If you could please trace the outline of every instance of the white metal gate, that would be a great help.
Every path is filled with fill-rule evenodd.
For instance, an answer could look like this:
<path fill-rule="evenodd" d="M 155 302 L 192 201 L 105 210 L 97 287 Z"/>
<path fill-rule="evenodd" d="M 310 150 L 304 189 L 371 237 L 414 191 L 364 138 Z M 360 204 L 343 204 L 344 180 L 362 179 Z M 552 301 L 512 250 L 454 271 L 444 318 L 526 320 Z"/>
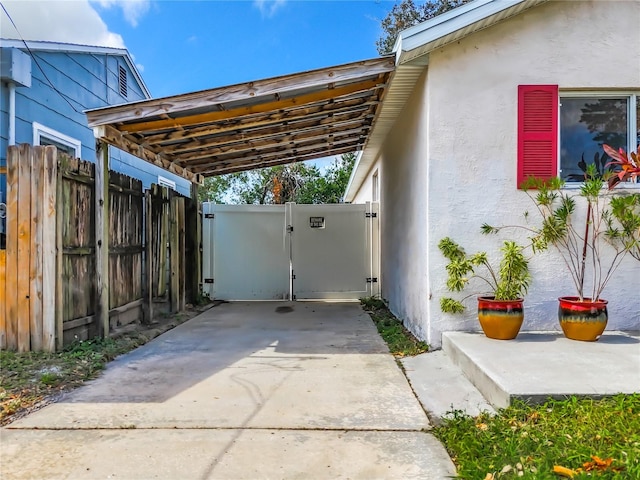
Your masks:
<path fill-rule="evenodd" d="M 378 204 L 299 205 L 290 203 L 285 205 L 221 205 L 203 203 L 203 290 L 212 298 L 226 300 L 313 299 L 354 299 L 377 294 L 379 290 L 378 233 Z"/>

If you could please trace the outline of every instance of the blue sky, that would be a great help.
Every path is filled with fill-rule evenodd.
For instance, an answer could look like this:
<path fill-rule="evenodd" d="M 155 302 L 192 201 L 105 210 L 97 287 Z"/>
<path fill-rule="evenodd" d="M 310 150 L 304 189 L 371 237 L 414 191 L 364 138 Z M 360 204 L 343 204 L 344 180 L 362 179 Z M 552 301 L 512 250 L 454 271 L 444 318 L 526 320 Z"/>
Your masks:
<path fill-rule="evenodd" d="M 393 6 L 393 0 L 248 0 L 244 1 L 110 0 L 1 0 L 25 39 L 126 47 L 133 56 L 153 96 L 160 97 L 238 83 L 376 57 L 375 42 L 381 32 L 380 21 Z M 2 12 L 1 36 L 16 38 L 15 33 Z"/>
<path fill-rule="evenodd" d="M 216 1 L 161 1 L 152 3 L 148 11 L 135 26 L 128 22 L 118 9 L 97 9 L 109 28 L 121 35 L 127 47 L 143 67 L 143 76 L 154 97 L 198 90 L 329 66 L 377 56 L 375 42 L 380 33 L 380 21 L 393 2 L 377 2 L 372 0 L 350 1 L 289 1 L 284 2 Z"/>

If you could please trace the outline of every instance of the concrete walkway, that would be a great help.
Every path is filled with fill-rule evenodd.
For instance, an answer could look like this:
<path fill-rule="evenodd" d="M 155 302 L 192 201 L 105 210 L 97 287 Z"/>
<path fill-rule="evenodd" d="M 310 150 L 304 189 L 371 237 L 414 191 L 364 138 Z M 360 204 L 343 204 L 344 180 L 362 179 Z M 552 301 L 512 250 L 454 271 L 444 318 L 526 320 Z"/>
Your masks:
<path fill-rule="evenodd" d="M 427 431 L 430 423 L 405 378 L 368 317 L 357 304 L 323 303 L 234 303 L 217 306 L 112 363 L 103 376 L 55 403 L 1 430 L 0 478 L 222 479 L 443 479 L 455 474 L 454 467 L 440 443 Z"/>

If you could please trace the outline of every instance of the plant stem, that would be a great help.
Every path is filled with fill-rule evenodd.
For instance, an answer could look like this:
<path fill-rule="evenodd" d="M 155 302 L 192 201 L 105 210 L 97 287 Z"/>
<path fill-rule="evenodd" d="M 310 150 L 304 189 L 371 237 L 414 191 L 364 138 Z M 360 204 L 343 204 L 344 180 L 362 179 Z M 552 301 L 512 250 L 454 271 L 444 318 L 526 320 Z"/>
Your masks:
<path fill-rule="evenodd" d="M 581 265 L 580 282 L 580 287 L 579 291 L 580 299 L 582 302 L 584 298 L 583 292 L 584 282 L 584 278 L 586 263 L 588 241 L 589 231 L 589 226 L 591 219 L 591 215 L 592 205 L 589 200 L 587 203 L 587 213 L 585 225 L 585 234 L 583 240 L 583 245 Z"/>

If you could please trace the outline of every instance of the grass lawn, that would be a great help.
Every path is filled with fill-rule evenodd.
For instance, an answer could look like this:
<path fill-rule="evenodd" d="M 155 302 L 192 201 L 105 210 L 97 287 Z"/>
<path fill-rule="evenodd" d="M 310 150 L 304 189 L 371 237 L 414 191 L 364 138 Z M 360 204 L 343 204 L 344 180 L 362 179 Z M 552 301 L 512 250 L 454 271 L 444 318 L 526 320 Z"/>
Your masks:
<path fill-rule="evenodd" d="M 600 400 L 570 398 L 562 401 L 551 400 L 543 405 L 530 406 L 520 403 L 500 411 L 496 416 L 483 415 L 474 418 L 456 412 L 433 432 L 444 444 L 456 464 L 460 479 L 500 479 L 504 478 L 545 479 L 571 478 L 578 479 L 640 479 L 640 394 L 620 395 Z"/>
<path fill-rule="evenodd" d="M 377 328 L 378 332 L 387 344 L 391 353 L 396 357 L 413 356 L 428 351 L 429 346 L 424 342 L 417 340 L 389 310 L 381 299 L 370 297 L 360 300 L 364 310 L 369 314 Z"/>

